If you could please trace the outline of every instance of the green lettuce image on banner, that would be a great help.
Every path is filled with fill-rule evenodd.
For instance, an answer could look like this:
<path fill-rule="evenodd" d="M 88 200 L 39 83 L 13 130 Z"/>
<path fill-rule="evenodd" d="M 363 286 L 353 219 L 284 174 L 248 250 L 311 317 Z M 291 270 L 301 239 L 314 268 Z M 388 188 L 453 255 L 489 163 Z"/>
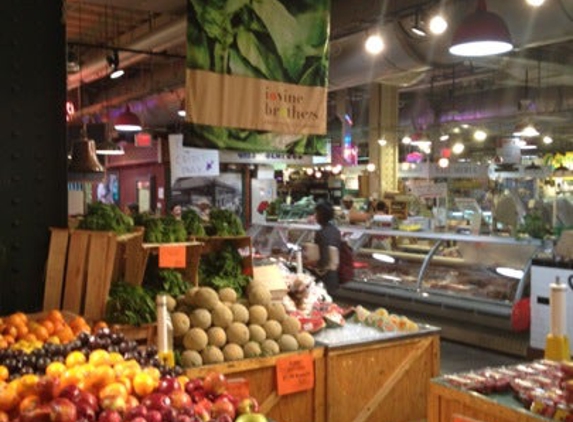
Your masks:
<path fill-rule="evenodd" d="M 328 49 L 330 0 L 188 0 L 187 52 L 187 68 L 249 78 L 280 82 L 301 86 L 326 88 L 328 72 Z M 204 125 L 186 121 L 184 128 L 184 144 L 188 146 L 249 151 L 275 151 L 302 154 L 325 155 L 326 136 L 311 134 L 287 134 L 265 131 Z"/>

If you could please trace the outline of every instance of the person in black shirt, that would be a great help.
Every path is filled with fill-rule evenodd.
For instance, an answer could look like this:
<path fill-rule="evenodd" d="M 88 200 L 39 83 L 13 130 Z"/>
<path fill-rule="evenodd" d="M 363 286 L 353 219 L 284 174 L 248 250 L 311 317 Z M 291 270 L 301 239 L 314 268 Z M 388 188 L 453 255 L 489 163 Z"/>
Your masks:
<path fill-rule="evenodd" d="M 341 242 L 341 234 L 338 228 L 333 224 L 334 212 L 332 205 L 327 202 L 321 202 L 316 205 L 315 209 L 316 221 L 320 225 L 320 229 L 315 233 L 315 242 L 318 246 L 319 252 L 319 259 L 316 265 L 315 271 L 319 278 L 323 283 L 330 296 L 337 290 L 339 286 L 338 263 L 339 259 L 338 254 Z"/>

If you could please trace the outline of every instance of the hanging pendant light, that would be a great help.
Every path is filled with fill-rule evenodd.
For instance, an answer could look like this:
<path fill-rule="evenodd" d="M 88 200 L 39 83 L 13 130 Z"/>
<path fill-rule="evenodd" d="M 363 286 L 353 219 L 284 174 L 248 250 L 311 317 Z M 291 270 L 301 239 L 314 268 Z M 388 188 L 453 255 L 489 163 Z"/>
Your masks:
<path fill-rule="evenodd" d="M 486 0 L 478 0 L 477 10 L 464 18 L 455 31 L 449 51 L 453 55 L 469 57 L 476 57 L 500 54 L 513 50 L 513 45 L 510 33 L 504 20 L 497 14 L 487 11 Z"/>
<path fill-rule="evenodd" d="M 124 155 L 125 153 L 124 149 L 118 144 L 113 141 L 108 139 L 108 140 L 101 142 L 96 145 L 96 153 L 99 155 Z"/>
<path fill-rule="evenodd" d="M 131 111 L 131 110 L 128 104 L 125 109 L 116 119 L 114 124 L 114 128 L 119 131 L 131 132 L 142 131 L 142 126 L 141 121 L 137 115 Z"/>
<path fill-rule="evenodd" d="M 97 180 L 103 178 L 105 173 L 105 169 L 98 160 L 96 153 L 95 140 L 89 140 L 87 136 L 87 131 L 84 125 L 81 131 L 81 138 L 72 144 L 72 153 L 68 168 L 68 175 L 70 180 Z"/>

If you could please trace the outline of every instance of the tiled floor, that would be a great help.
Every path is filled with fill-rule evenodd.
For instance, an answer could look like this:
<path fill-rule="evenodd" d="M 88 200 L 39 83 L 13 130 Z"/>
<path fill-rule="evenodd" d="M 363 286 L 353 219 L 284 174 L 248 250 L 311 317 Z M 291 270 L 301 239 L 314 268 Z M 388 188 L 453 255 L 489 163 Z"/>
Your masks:
<path fill-rule="evenodd" d="M 484 368 L 490 366 L 499 366 L 516 364 L 524 361 L 525 359 L 507 355 L 487 350 L 445 340 L 442 339 L 440 344 L 441 362 L 441 373 L 444 374 L 470 371 L 471 370 Z"/>

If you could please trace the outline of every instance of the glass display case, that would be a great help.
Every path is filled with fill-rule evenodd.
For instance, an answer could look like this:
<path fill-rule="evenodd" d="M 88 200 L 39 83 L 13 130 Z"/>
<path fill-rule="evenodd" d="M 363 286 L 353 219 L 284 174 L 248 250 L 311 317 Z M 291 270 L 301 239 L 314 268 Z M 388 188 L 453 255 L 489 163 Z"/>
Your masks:
<path fill-rule="evenodd" d="M 354 226 L 340 227 L 342 234 L 351 244 L 354 250 L 355 268 L 354 280 L 343 285 L 340 291 L 340 299 L 365 299 L 383 306 L 414 310 L 421 313 L 441 314 L 461 318 L 478 319 L 486 325 L 491 323 L 497 327 L 508 328 L 513 305 L 529 294 L 530 267 L 532 259 L 542 246 L 541 241 L 534 239 L 518 240 L 506 237 L 418 231 L 414 232 Z M 314 238 L 318 225 L 270 223 L 250 229 L 255 253 L 264 256 L 273 255 L 281 249 L 288 259 L 288 252 L 296 250 L 297 246 Z M 271 241 L 276 249 L 265 246 Z"/>

